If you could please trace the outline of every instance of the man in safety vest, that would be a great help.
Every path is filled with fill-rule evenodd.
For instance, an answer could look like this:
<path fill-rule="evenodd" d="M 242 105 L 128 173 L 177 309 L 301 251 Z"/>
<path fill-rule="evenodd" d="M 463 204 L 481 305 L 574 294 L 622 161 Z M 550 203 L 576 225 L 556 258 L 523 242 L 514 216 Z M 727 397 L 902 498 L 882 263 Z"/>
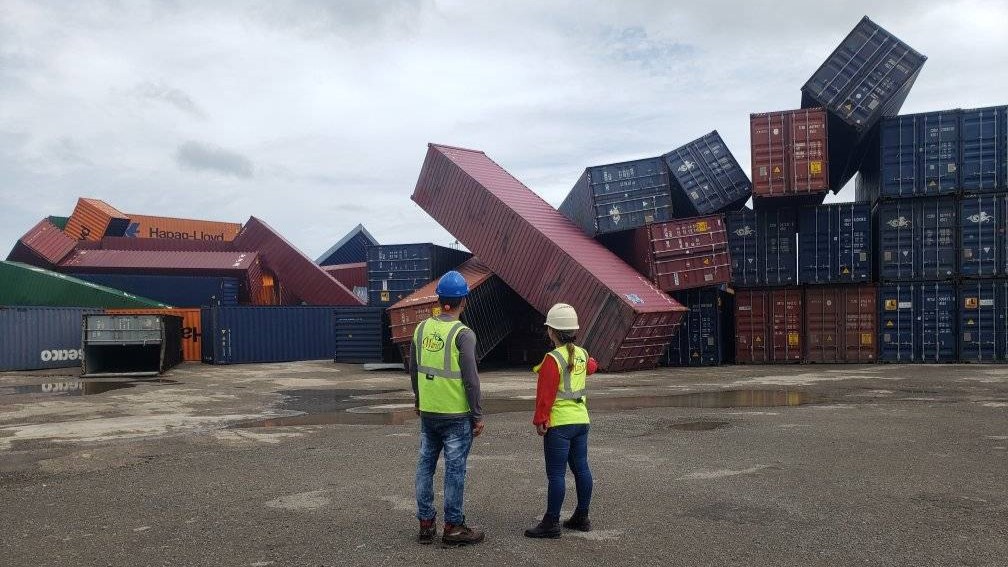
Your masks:
<path fill-rule="evenodd" d="M 458 319 L 465 307 L 469 289 L 464 277 L 458 272 L 450 271 L 439 280 L 436 291 L 439 298 L 440 312 L 417 325 L 411 345 L 410 370 L 416 410 L 421 419 L 421 442 L 416 472 L 417 517 L 420 522 L 418 541 L 423 544 L 431 544 L 436 536 L 433 479 L 439 454 L 444 451 L 445 468 L 444 483 L 444 525 L 442 544 L 452 546 L 480 543 L 485 537 L 482 531 L 466 526 L 463 511 L 463 500 L 467 461 L 473 438 L 481 434 L 484 426 L 481 405 L 481 394 L 475 354 L 476 335 Z"/>

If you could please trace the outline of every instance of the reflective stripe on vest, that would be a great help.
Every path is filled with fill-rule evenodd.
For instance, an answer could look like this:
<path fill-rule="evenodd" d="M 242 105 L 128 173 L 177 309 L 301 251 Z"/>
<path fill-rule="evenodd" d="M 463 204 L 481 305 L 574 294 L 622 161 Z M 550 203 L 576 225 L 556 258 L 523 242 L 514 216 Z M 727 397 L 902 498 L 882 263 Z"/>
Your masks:
<path fill-rule="evenodd" d="M 550 413 L 550 427 L 572 424 L 584 424 L 589 423 L 588 409 L 585 394 L 588 355 L 586 351 L 573 344 L 574 365 L 573 372 L 569 367 L 566 347 L 560 347 L 546 354 L 556 362 L 562 379 L 558 384 L 557 396 Z"/>
<path fill-rule="evenodd" d="M 419 408 L 421 412 L 458 415 L 467 414 L 471 411 L 466 394 L 461 371 L 460 351 L 455 341 L 459 333 L 468 328 L 459 321 L 443 321 L 432 317 L 418 325 L 414 335 L 413 348 L 417 373 Z"/>
<path fill-rule="evenodd" d="M 427 366 L 423 365 L 422 360 L 422 342 L 424 338 L 423 332 L 429 319 L 422 322 L 415 333 L 414 350 L 416 354 L 418 374 L 423 374 L 429 376 L 436 376 L 444 378 L 462 380 L 462 375 L 461 370 L 458 371 L 452 370 L 452 355 L 457 334 L 465 327 L 460 321 L 456 321 L 445 337 L 444 354 L 443 366 L 439 367 Z"/>
<path fill-rule="evenodd" d="M 566 349 L 562 349 L 558 348 L 548 353 L 556 359 L 561 374 L 562 382 L 562 390 L 558 391 L 557 395 L 559 398 L 578 401 L 583 397 L 585 392 L 584 388 L 577 390 L 572 390 L 571 381 L 571 371 L 566 356 Z"/>

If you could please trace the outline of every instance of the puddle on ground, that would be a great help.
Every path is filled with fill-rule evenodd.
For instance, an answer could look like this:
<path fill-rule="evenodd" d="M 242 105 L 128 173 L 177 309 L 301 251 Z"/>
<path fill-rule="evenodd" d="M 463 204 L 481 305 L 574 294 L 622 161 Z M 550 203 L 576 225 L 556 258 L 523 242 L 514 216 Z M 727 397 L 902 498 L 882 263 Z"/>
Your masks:
<path fill-rule="evenodd" d="M 667 426 L 668 429 L 687 431 L 709 431 L 722 428 L 727 426 L 729 422 L 719 421 L 698 421 L 694 422 L 675 423 Z"/>
<path fill-rule="evenodd" d="M 80 396 L 87 396 L 101 394 L 109 391 L 135 387 L 141 381 L 129 380 L 69 380 L 64 381 L 45 382 L 40 384 L 8 386 L 0 387 L 0 395 L 29 395 L 34 394 Z M 142 382 L 156 384 L 174 384 L 178 382 L 170 380 L 154 380 Z"/>
<path fill-rule="evenodd" d="M 416 418 L 412 403 L 412 393 L 404 390 L 306 390 L 280 391 L 286 398 L 280 410 L 305 412 L 300 415 L 242 422 L 234 427 L 242 428 L 346 424 L 351 425 L 399 425 Z M 629 410 L 665 407 L 676 407 L 706 409 L 727 408 L 788 407 L 821 402 L 807 392 L 794 390 L 730 390 L 687 394 L 636 396 L 603 396 L 590 398 L 589 407 L 594 411 Z M 484 414 L 493 414 L 534 411 L 534 399 L 486 399 L 483 403 Z M 727 422 L 697 422 L 677 424 L 671 428 L 689 431 L 712 430 L 727 425 Z M 381 398 L 382 404 L 373 403 Z"/>

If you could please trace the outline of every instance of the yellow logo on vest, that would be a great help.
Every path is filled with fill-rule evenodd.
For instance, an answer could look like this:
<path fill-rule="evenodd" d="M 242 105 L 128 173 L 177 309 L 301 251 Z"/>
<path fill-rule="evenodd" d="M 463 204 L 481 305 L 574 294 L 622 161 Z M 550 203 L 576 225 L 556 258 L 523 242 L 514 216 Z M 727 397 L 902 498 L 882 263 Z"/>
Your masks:
<path fill-rule="evenodd" d="M 445 346 L 444 338 L 439 334 L 435 332 L 427 335 L 423 338 L 422 345 L 424 349 L 429 352 L 438 352 L 443 350 Z"/>
<path fill-rule="evenodd" d="M 574 360 L 574 368 L 571 374 L 586 373 L 587 371 L 587 359 L 584 357 L 579 355 L 575 355 Z"/>

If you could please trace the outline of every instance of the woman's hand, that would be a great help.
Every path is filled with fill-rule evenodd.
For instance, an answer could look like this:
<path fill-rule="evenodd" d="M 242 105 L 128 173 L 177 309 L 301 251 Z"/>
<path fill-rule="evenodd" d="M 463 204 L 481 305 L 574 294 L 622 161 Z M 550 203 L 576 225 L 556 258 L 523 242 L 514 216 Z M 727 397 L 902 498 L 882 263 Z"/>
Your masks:
<path fill-rule="evenodd" d="M 543 436 L 547 433 L 548 429 L 549 428 L 548 423 L 543 423 L 539 424 L 536 424 L 536 429 L 537 433 L 539 436 Z"/>

